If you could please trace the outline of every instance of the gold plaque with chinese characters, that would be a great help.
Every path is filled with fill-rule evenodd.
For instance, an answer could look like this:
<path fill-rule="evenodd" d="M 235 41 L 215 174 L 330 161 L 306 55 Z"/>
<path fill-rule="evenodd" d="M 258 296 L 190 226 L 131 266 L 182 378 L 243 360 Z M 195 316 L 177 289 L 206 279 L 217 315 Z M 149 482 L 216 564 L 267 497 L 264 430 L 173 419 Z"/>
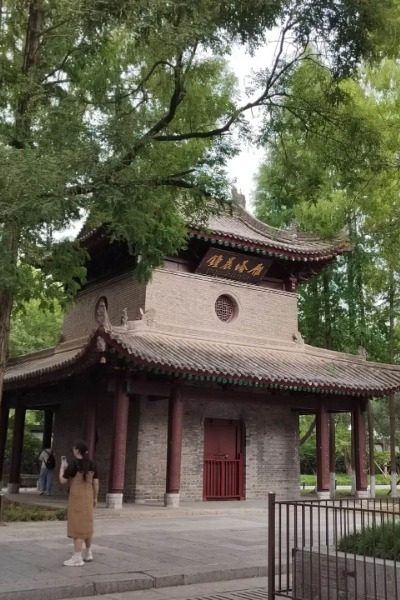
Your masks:
<path fill-rule="evenodd" d="M 267 272 L 272 262 L 272 259 L 265 259 L 232 252 L 215 248 L 210 248 L 198 266 L 195 272 L 251 283 L 259 283 Z"/>

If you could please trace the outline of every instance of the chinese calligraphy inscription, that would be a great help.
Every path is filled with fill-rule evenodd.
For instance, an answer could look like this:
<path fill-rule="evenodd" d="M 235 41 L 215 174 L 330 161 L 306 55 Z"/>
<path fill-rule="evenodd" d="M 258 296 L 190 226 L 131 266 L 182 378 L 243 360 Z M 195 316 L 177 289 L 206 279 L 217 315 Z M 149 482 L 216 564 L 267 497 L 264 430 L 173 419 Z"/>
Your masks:
<path fill-rule="evenodd" d="M 214 248 L 210 248 L 197 268 L 196 272 L 252 283 L 257 283 L 262 280 L 271 265 L 272 260 L 240 254 Z"/>

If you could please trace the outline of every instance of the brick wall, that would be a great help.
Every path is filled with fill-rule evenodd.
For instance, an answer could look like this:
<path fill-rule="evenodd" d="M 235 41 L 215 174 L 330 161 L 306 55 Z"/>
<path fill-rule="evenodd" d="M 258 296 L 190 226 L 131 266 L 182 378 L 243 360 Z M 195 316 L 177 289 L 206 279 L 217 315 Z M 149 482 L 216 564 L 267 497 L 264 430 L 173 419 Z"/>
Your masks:
<path fill-rule="evenodd" d="M 185 413 L 181 492 L 183 500 L 202 500 L 202 478 L 197 474 L 202 473 L 202 464 L 204 453 L 204 422 L 205 418 L 231 419 L 240 420 L 244 426 L 245 436 L 245 494 L 247 499 L 265 498 L 268 492 L 276 492 L 279 497 L 297 497 L 299 467 L 298 450 L 298 417 L 285 405 L 269 405 L 261 401 L 233 402 L 228 399 L 223 401 L 212 397 L 205 392 L 203 400 L 187 398 L 185 405 Z"/>
<path fill-rule="evenodd" d="M 139 308 L 144 307 L 145 297 L 145 285 L 136 281 L 130 273 L 99 283 L 90 286 L 79 293 L 73 306 L 68 310 L 64 320 L 63 335 L 67 340 L 84 336 L 90 334 L 97 326 L 95 318 L 95 310 L 96 304 L 100 297 L 105 296 L 108 301 L 108 312 L 112 324 L 119 325 L 123 309 L 127 307 L 129 320 L 136 320 L 139 316 Z"/>
<path fill-rule="evenodd" d="M 189 329 L 190 333 L 214 337 L 253 341 L 276 340 L 286 342 L 293 342 L 292 336 L 297 330 L 297 296 L 293 293 L 259 287 L 252 285 L 214 278 L 202 275 L 174 272 L 160 269 L 155 271 L 146 291 L 146 310 L 153 309 L 155 313 L 155 326 L 165 328 L 177 332 L 185 332 Z M 221 294 L 227 294 L 233 297 L 239 307 L 237 317 L 229 323 L 222 322 L 215 314 L 215 301 Z"/>
<path fill-rule="evenodd" d="M 299 469 L 298 448 L 298 422 L 296 414 L 284 405 L 270 405 L 263 401 L 233 402 L 228 399 L 222 401 L 205 390 L 203 399 L 191 399 L 189 394 L 185 399 L 181 478 L 181 500 L 201 501 L 203 493 L 204 421 L 207 418 L 237 419 L 242 421 L 245 431 L 245 457 L 246 499 L 265 498 L 268 492 L 276 492 L 278 497 L 295 498 L 299 495 L 298 480 Z M 126 489 L 127 496 L 138 501 L 162 501 L 165 492 L 166 476 L 166 456 L 168 399 L 156 401 L 141 399 L 140 412 L 136 480 L 136 489 Z"/>
<path fill-rule="evenodd" d="M 152 400 L 143 396 L 139 401 L 139 415 L 137 451 L 136 488 L 127 489 L 128 496 L 137 502 L 154 501 L 163 501 L 166 484 L 167 429 L 168 425 L 168 399 Z"/>

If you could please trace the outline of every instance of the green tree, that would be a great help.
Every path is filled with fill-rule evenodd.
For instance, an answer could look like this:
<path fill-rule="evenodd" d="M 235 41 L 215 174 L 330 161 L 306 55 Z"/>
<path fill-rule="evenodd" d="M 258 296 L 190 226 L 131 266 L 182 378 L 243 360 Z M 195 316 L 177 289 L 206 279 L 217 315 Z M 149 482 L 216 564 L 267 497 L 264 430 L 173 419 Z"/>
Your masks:
<path fill-rule="evenodd" d="M 397 249 L 399 241 L 399 184 L 397 131 L 399 126 L 398 104 L 400 99 L 397 83 L 400 76 L 400 69 L 395 61 L 385 60 L 377 68 L 364 68 L 357 82 L 343 81 L 336 89 L 333 103 L 331 79 L 326 70 L 317 65 L 303 65 L 290 80 L 287 104 L 282 107 L 269 131 L 271 143 L 268 152 L 268 158 L 259 175 L 257 199 L 258 214 L 265 219 L 272 218 L 276 224 L 287 224 L 294 221 L 301 227 L 316 230 L 326 237 L 331 237 L 345 226 L 352 246 L 352 252 L 325 271 L 301 292 L 300 308 L 301 312 L 300 323 L 306 339 L 311 343 L 356 353 L 359 346 L 363 346 L 374 360 L 398 361 L 400 350 L 398 333 L 399 285 L 400 265 Z M 393 491 L 395 490 L 396 468 L 395 444 L 397 407 L 394 395 L 390 400 L 390 427 Z M 313 106 L 313 113 L 301 109 L 302 104 Z M 372 437 L 373 422 L 371 413 L 370 421 Z M 291 99 L 297 95 L 296 107 Z M 378 410 L 378 425 L 382 410 Z"/>
<path fill-rule="evenodd" d="M 61 306 L 55 299 L 50 307 L 43 308 L 38 299 L 32 299 L 14 310 L 11 321 L 10 342 L 9 353 L 11 357 L 20 355 L 55 346 L 60 336 L 63 316 L 63 311 Z"/>
<path fill-rule="evenodd" d="M 236 149 L 227 134 L 235 123 L 243 137 L 249 130 L 243 115 L 254 106 L 272 107 L 283 96 L 286 78 L 298 62 L 309 57 L 308 44 L 323 48 L 335 78 L 352 71 L 361 55 L 370 56 L 386 38 L 382 33 L 388 21 L 389 0 L 384 5 L 378 0 L 322 0 L 318 2 L 273 0 L 185 1 L 145 0 L 28 0 L 24 3 L 2 0 L 0 9 L 0 397 L 7 353 L 10 319 L 13 304 L 31 298 L 32 266 L 40 271 L 35 279 L 50 298 L 74 295 L 85 274 L 81 264 L 83 258 L 76 245 L 58 241 L 53 235 L 78 217 L 88 216 L 88 227 L 108 222 L 111 236 L 128 240 L 133 254 L 142 256 L 137 267 L 138 274 L 146 277 L 165 255 L 175 252 L 185 241 L 187 219 L 201 219 L 226 197 L 225 161 Z M 282 30 L 273 65 L 259 72 L 254 81 L 252 99 L 238 103 L 233 95 L 233 80 L 221 59 L 236 41 L 253 49 L 266 41 L 270 31 L 277 26 Z"/>

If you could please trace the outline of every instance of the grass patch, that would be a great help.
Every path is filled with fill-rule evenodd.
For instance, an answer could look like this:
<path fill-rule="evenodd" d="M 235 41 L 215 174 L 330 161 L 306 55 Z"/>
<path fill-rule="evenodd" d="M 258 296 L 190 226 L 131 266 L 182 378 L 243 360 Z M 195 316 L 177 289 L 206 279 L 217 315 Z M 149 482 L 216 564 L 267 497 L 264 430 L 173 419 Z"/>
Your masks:
<path fill-rule="evenodd" d="M 343 552 L 363 555 L 390 560 L 394 560 L 398 561 L 400 558 L 400 523 L 387 524 L 376 527 L 368 528 L 361 532 L 353 534 L 342 539 L 338 545 L 338 549 Z"/>
<path fill-rule="evenodd" d="M 335 499 L 355 498 L 351 495 L 350 490 L 336 490 L 335 495 Z M 299 494 L 303 497 L 316 498 L 316 492 L 313 490 L 307 490 L 301 489 Z M 389 494 L 387 489 L 378 489 L 375 493 L 375 497 L 391 498 L 391 495 Z"/>
<path fill-rule="evenodd" d="M 316 486 L 317 480 L 316 475 L 312 474 L 302 474 L 300 477 L 300 485 L 312 486 Z M 336 479 L 337 485 L 352 485 L 352 480 L 351 476 L 344 473 L 336 473 Z M 389 475 L 387 476 L 380 474 L 376 474 L 376 485 L 390 485 L 391 479 Z"/>
<path fill-rule="evenodd" d="M 24 504 L 12 503 L 3 501 L 2 516 L 2 522 L 16 522 L 39 521 L 64 521 L 67 517 L 67 510 L 64 508 L 56 508 L 36 506 L 32 506 Z"/>

